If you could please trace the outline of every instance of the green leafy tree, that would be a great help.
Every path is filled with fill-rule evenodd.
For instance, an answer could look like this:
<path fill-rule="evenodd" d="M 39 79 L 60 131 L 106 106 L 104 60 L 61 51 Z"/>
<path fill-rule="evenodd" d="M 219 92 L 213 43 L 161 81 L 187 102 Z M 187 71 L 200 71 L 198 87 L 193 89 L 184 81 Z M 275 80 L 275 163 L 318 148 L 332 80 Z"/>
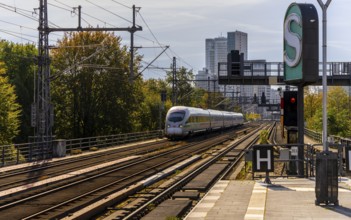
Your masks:
<path fill-rule="evenodd" d="M 22 44 L 14 43 L 3 40 L 0 43 L 0 61 L 3 62 L 6 70 L 6 74 L 8 77 L 10 83 L 15 86 L 15 91 L 17 98 L 17 102 L 20 104 L 22 111 L 20 118 L 20 130 L 19 135 L 15 138 L 15 142 L 24 142 L 28 140 L 28 136 L 33 135 L 33 130 L 30 125 L 31 117 L 31 104 L 33 103 L 34 89 L 34 79 L 36 63 L 37 50 L 34 44 Z"/>
<path fill-rule="evenodd" d="M 177 105 L 192 106 L 192 94 L 194 93 L 194 89 L 192 83 L 193 78 L 194 78 L 192 70 L 188 71 L 185 67 L 182 67 L 176 71 L 175 88 L 175 90 L 177 98 Z M 173 72 L 169 71 L 171 72 L 167 72 L 166 82 L 170 85 L 174 84 L 173 83 Z M 171 86 L 169 94 L 172 94 L 172 86 Z M 172 95 L 171 95 L 171 99 L 172 99 Z"/>
<path fill-rule="evenodd" d="M 328 134 L 333 135 L 338 135 L 344 137 L 350 136 L 350 130 L 349 105 L 349 98 L 345 90 L 341 87 L 328 87 L 328 97 L 327 104 L 328 102 L 327 110 L 328 130 Z M 307 122 L 307 127 L 313 130 L 321 132 L 323 127 L 322 116 L 322 93 L 305 93 L 305 118 Z"/>
<path fill-rule="evenodd" d="M 328 131 L 330 134 L 337 135 L 344 137 L 348 136 L 349 124 L 350 124 L 348 108 L 349 108 L 348 97 L 348 96 L 345 90 L 341 87 L 331 87 L 329 88 L 328 97 Z"/>
<path fill-rule="evenodd" d="M 208 108 L 207 104 L 208 98 L 208 92 L 203 89 L 199 88 L 194 88 L 193 91 L 191 98 L 191 106 L 201 108 Z"/>
<path fill-rule="evenodd" d="M 169 109 L 171 105 L 171 101 L 169 99 L 164 103 L 162 103 L 161 98 L 161 92 L 166 90 L 167 86 L 165 81 L 158 79 L 159 80 L 153 79 L 148 79 L 143 84 L 142 91 L 144 98 L 141 104 L 141 111 L 139 112 L 141 121 L 141 130 L 156 130 L 164 127 L 164 122 L 166 114 L 166 109 Z"/>
<path fill-rule="evenodd" d="M 111 33 L 101 32 L 80 32 L 65 35 L 63 39 L 58 42 L 58 48 L 52 52 L 54 69 L 53 73 L 52 90 L 52 98 L 55 108 L 55 132 L 58 136 L 66 138 L 94 136 L 136 131 L 140 127 L 139 110 L 143 97 L 139 88 L 143 85 L 140 78 L 134 79 L 133 83 L 130 83 L 129 74 L 129 62 L 130 58 L 127 47 L 121 45 L 121 38 Z M 137 57 L 135 71 L 136 73 L 140 57 Z"/>
<path fill-rule="evenodd" d="M 320 117 L 322 112 L 322 94 L 318 92 L 318 88 L 316 87 L 307 87 L 304 91 L 304 114 L 305 120 L 307 123 L 307 128 L 317 131 L 318 131 L 322 128 L 321 123 L 322 122 Z"/>
<path fill-rule="evenodd" d="M 11 144 L 13 140 L 19 132 L 19 128 L 20 122 L 19 118 L 20 116 L 20 105 L 16 101 L 17 98 L 15 92 L 15 87 L 10 84 L 8 78 L 5 74 L 5 71 L 3 63 L 0 63 L 0 145 L 6 145 Z"/>

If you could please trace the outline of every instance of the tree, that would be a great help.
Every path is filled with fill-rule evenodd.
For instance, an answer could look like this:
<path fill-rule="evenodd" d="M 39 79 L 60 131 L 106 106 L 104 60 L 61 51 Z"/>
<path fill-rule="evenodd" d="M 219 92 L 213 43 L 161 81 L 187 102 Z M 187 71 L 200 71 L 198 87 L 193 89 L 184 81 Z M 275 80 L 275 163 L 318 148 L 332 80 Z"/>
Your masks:
<path fill-rule="evenodd" d="M 20 117 L 20 130 L 19 135 L 15 138 L 15 142 L 23 142 L 28 140 L 28 136 L 33 135 L 33 130 L 30 123 L 31 121 L 31 104 L 33 103 L 34 89 L 34 79 L 36 62 L 37 50 L 34 44 L 23 44 L 13 43 L 3 40 L 0 43 L 0 61 L 3 62 L 8 78 L 10 83 L 15 86 L 15 91 L 17 98 L 17 102 L 21 105 L 22 113 Z"/>
<path fill-rule="evenodd" d="M 176 105 L 192 106 L 191 100 L 192 102 L 191 95 L 193 94 L 194 90 L 192 85 L 192 81 L 194 77 L 191 69 L 189 72 L 185 67 L 182 67 L 176 71 L 175 87 L 175 91 L 177 99 Z M 174 84 L 173 83 L 173 73 L 174 72 L 171 71 L 167 72 L 166 82 L 170 85 Z M 169 94 L 173 94 L 172 93 L 172 88 L 169 89 L 171 90 Z M 173 96 L 171 95 L 171 100 Z"/>
<path fill-rule="evenodd" d="M 20 113 L 20 105 L 16 101 L 17 97 L 15 93 L 15 87 L 10 84 L 8 78 L 5 74 L 4 64 L 0 62 L 0 145 L 7 145 L 12 143 L 13 137 L 14 139 L 19 132 L 20 119 L 19 121 Z"/>
<path fill-rule="evenodd" d="M 140 130 L 155 130 L 159 129 L 164 127 L 164 122 L 166 114 L 166 109 L 169 109 L 171 106 L 171 101 L 167 99 L 165 103 L 161 103 L 161 92 L 166 91 L 167 86 L 165 81 L 153 79 L 148 79 L 143 84 L 142 91 L 144 98 L 141 104 L 141 110 L 139 113 L 141 121 L 140 122 Z"/>
<path fill-rule="evenodd" d="M 54 68 L 52 86 L 52 99 L 55 109 L 55 133 L 59 136 L 64 138 L 83 137 L 112 134 L 135 131 L 139 126 L 138 113 L 143 97 L 139 89 L 143 83 L 140 78 L 134 80 L 131 84 L 129 80 L 129 54 L 126 47 L 121 45 L 121 38 L 111 33 L 103 32 L 80 32 L 67 34 L 58 43 L 58 48 L 52 52 L 53 64 Z M 135 73 L 141 57 L 137 56 L 135 64 Z"/>
<path fill-rule="evenodd" d="M 308 88 L 304 90 L 304 116 L 305 120 L 307 123 L 307 128 L 320 131 L 319 130 L 323 127 L 322 126 L 320 127 L 321 122 L 322 124 L 321 118 L 319 118 L 319 116 L 322 112 L 322 94 L 318 92 L 318 88 L 316 87 L 306 87 Z"/>
<path fill-rule="evenodd" d="M 348 109 L 349 101 L 348 103 L 349 98 L 345 90 L 341 87 L 328 87 L 328 97 L 327 104 L 328 102 L 327 110 L 328 132 L 329 135 L 338 135 L 344 137 L 350 136 L 350 121 Z M 305 95 L 305 118 L 307 122 L 307 127 L 313 130 L 321 132 L 323 128 L 322 115 L 322 93 L 311 93 L 307 92 Z"/>
<path fill-rule="evenodd" d="M 331 87 L 329 88 L 328 97 L 328 131 L 330 134 L 337 135 L 344 137 L 346 137 L 349 132 L 349 118 L 348 109 L 349 105 L 348 100 L 348 96 L 345 90 L 341 87 Z"/>

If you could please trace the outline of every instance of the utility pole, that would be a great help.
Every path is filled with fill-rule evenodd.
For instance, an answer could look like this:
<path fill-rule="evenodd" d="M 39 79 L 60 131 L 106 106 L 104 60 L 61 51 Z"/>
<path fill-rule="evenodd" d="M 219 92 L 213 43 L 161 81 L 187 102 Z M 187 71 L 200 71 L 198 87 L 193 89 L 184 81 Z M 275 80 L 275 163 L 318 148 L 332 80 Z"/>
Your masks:
<path fill-rule="evenodd" d="M 177 102 L 176 87 L 176 57 L 173 57 L 172 70 L 173 75 L 172 86 L 172 106 L 175 106 Z"/>
<path fill-rule="evenodd" d="M 36 85 L 36 95 L 34 101 L 35 102 L 32 106 L 32 126 L 35 127 L 35 142 L 42 142 L 51 141 L 52 135 L 52 131 L 53 119 L 52 115 L 53 111 L 51 104 L 50 91 L 50 68 L 49 47 L 48 40 L 49 36 L 48 27 L 47 0 L 41 0 L 39 8 L 39 26 L 38 28 L 39 32 L 38 55 L 38 73 Z"/>
<path fill-rule="evenodd" d="M 133 26 L 124 28 L 81 28 L 81 6 L 78 7 L 78 28 L 49 28 L 48 23 L 48 19 L 47 0 L 40 0 L 39 11 L 39 25 L 38 29 L 39 33 L 38 52 L 38 69 L 37 82 L 34 101 L 32 105 L 32 117 L 31 124 L 34 129 L 36 142 L 46 142 L 44 147 L 49 148 L 49 143 L 53 138 L 52 133 L 53 121 L 53 106 L 51 105 L 50 88 L 50 69 L 49 46 L 49 33 L 54 32 L 63 32 L 86 31 L 127 31 L 131 33 L 131 49 L 130 76 L 132 80 L 134 75 L 133 69 L 134 47 L 133 36 L 134 32 L 142 30 L 142 27 L 135 25 L 135 12 L 137 8 L 133 4 Z"/>
<path fill-rule="evenodd" d="M 208 104 L 207 105 L 208 107 L 206 108 L 210 108 L 210 77 L 208 77 L 208 87 L 207 91 L 208 95 L 207 100 Z"/>
<path fill-rule="evenodd" d="M 130 50 L 130 57 L 131 55 L 130 60 L 130 82 L 132 82 L 134 77 L 134 34 L 136 26 L 135 25 L 135 10 L 136 8 L 134 4 L 133 6 L 133 25 L 131 30 L 130 31 L 131 35 Z"/>

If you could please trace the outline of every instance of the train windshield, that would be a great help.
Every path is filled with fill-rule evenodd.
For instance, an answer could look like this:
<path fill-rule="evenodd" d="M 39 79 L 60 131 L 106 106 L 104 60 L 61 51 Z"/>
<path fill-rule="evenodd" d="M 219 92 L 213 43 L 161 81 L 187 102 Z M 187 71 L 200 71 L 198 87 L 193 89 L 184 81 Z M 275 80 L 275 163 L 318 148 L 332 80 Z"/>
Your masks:
<path fill-rule="evenodd" d="M 175 122 L 179 122 L 183 120 L 185 115 L 185 111 L 177 111 L 179 112 L 175 112 L 171 113 L 169 117 L 168 116 L 168 121 Z"/>

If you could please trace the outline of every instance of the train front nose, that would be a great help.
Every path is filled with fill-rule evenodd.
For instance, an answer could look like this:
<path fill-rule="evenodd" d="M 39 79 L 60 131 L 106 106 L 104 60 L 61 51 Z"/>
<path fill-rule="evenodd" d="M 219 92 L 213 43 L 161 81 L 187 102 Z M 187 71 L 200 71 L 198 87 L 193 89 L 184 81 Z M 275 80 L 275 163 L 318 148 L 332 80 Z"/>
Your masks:
<path fill-rule="evenodd" d="M 178 127 L 168 127 L 167 130 L 167 135 L 171 137 L 175 137 L 183 135 L 182 134 L 182 129 Z"/>
<path fill-rule="evenodd" d="M 181 127 L 179 124 L 180 123 L 169 123 L 167 124 L 166 133 L 168 137 L 178 137 L 183 135 L 182 125 Z"/>

